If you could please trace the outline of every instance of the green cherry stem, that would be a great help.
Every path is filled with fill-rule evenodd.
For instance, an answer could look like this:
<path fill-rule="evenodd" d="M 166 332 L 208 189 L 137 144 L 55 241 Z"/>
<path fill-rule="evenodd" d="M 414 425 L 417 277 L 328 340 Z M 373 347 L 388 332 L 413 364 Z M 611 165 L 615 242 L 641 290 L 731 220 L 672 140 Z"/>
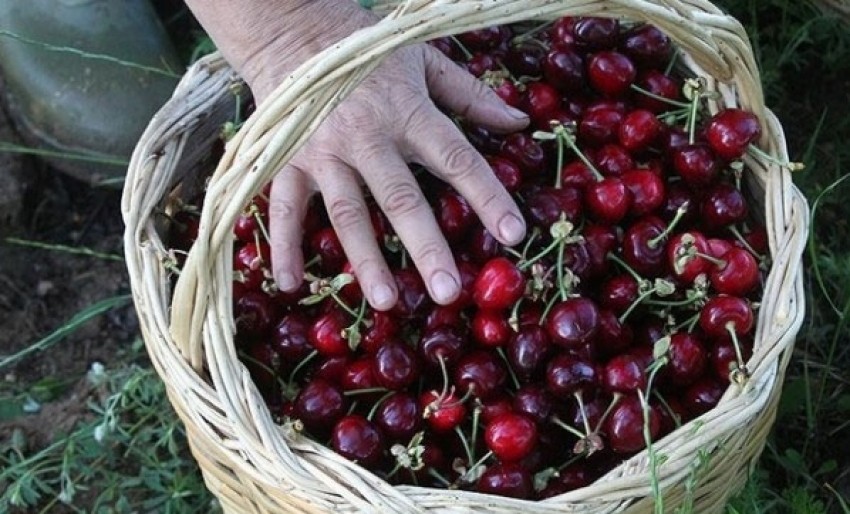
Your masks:
<path fill-rule="evenodd" d="M 649 247 L 654 249 L 660 243 L 667 238 L 679 223 L 686 213 L 689 206 L 689 202 L 685 202 L 678 208 L 674 217 L 662 233 L 646 242 Z"/>
<path fill-rule="evenodd" d="M 678 107 L 683 108 L 690 110 L 691 106 L 691 103 L 682 102 L 658 95 L 651 92 L 636 85 L 637 84 L 631 84 L 631 89 L 639 93 L 648 97 L 667 104 Z"/>
<path fill-rule="evenodd" d="M 744 382 L 749 376 L 749 372 L 744 362 L 743 355 L 735 328 L 734 322 L 730 321 L 725 326 L 725 328 L 729 334 L 734 348 L 738 365 L 738 372 L 735 377 L 737 382 Z"/>

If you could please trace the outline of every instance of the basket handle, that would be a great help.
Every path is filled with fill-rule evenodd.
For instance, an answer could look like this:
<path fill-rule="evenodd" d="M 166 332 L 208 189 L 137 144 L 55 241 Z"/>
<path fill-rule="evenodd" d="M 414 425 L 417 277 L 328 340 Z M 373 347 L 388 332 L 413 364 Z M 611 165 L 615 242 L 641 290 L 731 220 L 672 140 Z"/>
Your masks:
<path fill-rule="evenodd" d="M 310 59 L 286 78 L 246 123 L 230 143 L 210 181 L 200 221 L 199 236 L 188 257 L 176 286 L 172 304 L 171 333 L 182 353 L 197 370 L 203 365 L 202 330 L 208 310 L 200 307 L 211 302 L 228 302 L 218 304 L 218 312 L 228 312 L 231 297 L 229 276 L 231 264 L 232 227 L 242 208 L 294 154 L 338 103 L 393 50 L 404 45 L 487 26 L 533 19 L 553 19 L 563 16 L 596 16 L 617 17 L 652 23 L 667 34 L 711 80 L 710 87 L 718 88 L 726 101 L 736 102 L 764 120 L 766 115 L 758 69 L 746 32 L 738 21 L 706 0 L 580 0 L 566 1 L 544 0 L 378 0 L 370 3 L 376 12 L 388 14 L 375 25 L 362 29 Z"/>

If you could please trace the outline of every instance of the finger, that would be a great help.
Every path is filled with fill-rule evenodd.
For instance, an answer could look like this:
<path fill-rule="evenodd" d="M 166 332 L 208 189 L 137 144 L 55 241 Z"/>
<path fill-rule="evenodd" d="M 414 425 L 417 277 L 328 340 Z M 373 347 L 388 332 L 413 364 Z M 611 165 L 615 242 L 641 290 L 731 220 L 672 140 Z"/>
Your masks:
<path fill-rule="evenodd" d="M 303 281 L 304 266 L 301 245 L 303 234 L 303 221 L 309 201 L 310 193 L 306 176 L 296 167 L 288 165 L 273 179 L 269 201 L 269 232 L 273 274 L 277 283 L 278 288 L 286 292 L 291 292 L 297 289 Z"/>
<path fill-rule="evenodd" d="M 525 223 L 518 207 L 485 160 L 468 141 L 457 127 L 436 108 L 420 110 L 420 118 L 406 130 L 406 143 L 419 162 L 427 167 L 435 174 L 453 186 L 461 195 L 467 199 L 487 229 L 502 243 L 511 246 L 520 242 L 525 234 Z"/>
<path fill-rule="evenodd" d="M 367 207 L 363 198 L 354 170 L 340 162 L 323 164 L 321 171 L 313 174 L 320 190 L 331 222 L 337 234 L 364 293 L 372 307 L 378 310 L 388 310 L 396 303 L 397 297 L 395 282 L 379 249 Z"/>
<path fill-rule="evenodd" d="M 498 95 L 481 81 L 457 65 L 439 51 L 427 45 L 423 45 L 425 53 L 426 80 L 431 97 L 436 103 L 473 122 L 491 130 L 506 133 L 521 130 L 529 124 L 529 118 L 525 113 L 504 103 Z"/>
<path fill-rule="evenodd" d="M 448 304 L 455 300 L 460 292 L 459 274 L 453 256 L 425 199 L 414 177 L 397 151 L 391 147 L 379 148 L 374 146 L 367 152 L 357 156 L 356 168 L 363 171 L 363 177 L 382 210 L 387 216 L 423 278 L 432 299 L 439 304 Z"/>

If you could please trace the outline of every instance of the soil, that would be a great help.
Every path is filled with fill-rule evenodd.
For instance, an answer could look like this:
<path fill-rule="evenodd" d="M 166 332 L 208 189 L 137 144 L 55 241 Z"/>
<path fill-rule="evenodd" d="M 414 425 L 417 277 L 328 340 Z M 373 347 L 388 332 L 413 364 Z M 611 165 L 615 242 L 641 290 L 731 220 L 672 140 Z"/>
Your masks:
<path fill-rule="evenodd" d="M 103 253 L 122 255 L 122 225 L 120 214 L 120 191 L 91 187 L 73 180 L 35 158 L 9 153 L 0 153 L 0 252 L 0 361 L 29 347 L 99 301 L 130 291 L 126 271 L 122 262 L 14 243 L 10 239 L 87 248 Z M 37 447 L 52 439 L 55 433 L 68 430 L 87 411 L 88 390 L 83 379 L 88 368 L 95 360 L 108 364 L 121 358 L 138 333 L 133 309 L 129 304 L 83 324 L 51 346 L 0 369 L 0 398 L 23 392 L 45 378 L 57 379 L 63 384 L 39 412 L 24 415 L 0 414 L 0 440 L 6 439 L 14 428 L 21 428 L 29 445 Z M 14 131 L 5 115 L 0 112 L 0 141 L 18 141 Z"/>

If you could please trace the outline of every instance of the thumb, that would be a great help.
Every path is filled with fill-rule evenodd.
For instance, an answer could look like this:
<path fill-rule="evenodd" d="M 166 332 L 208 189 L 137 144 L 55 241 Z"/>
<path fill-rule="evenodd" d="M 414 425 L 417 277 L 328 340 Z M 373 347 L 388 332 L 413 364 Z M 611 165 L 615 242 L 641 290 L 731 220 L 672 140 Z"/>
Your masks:
<path fill-rule="evenodd" d="M 492 89 L 452 61 L 438 50 L 423 43 L 424 51 L 426 80 L 430 95 L 435 103 L 469 120 L 490 130 L 504 133 L 517 131 L 527 127 L 529 120 L 527 114 L 506 104 L 502 100 Z"/>

